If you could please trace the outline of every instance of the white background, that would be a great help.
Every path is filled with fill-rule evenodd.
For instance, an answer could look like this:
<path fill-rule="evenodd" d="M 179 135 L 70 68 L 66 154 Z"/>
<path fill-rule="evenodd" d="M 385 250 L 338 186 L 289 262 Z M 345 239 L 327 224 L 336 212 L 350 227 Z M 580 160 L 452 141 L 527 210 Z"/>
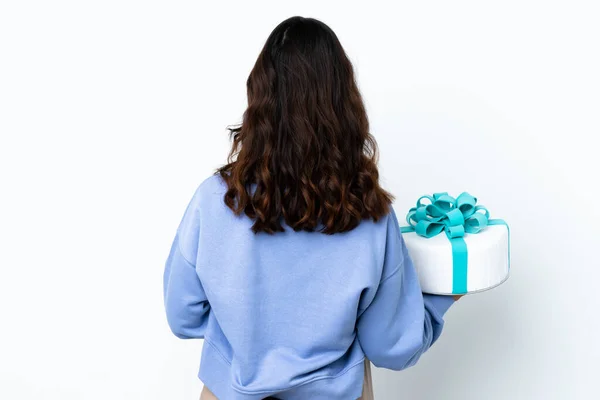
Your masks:
<path fill-rule="evenodd" d="M 10 1 L 0 2 L 0 271 L 0 399 L 31 399 L 197 399 L 202 385 L 196 377 L 202 342 L 177 340 L 169 330 L 162 310 L 162 270 L 177 224 L 198 183 L 224 162 L 229 146 L 225 127 L 239 122 L 246 103 L 245 81 L 267 36 L 278 23 L 294 14 L 321 19 L 336 32 L 354 64 L 381 153 L 380 164 L 383 184 L 397 196 L 395 207 L 402 215 L 421 194 L 441 191 L 474 193 L 494 216 L 506 219 L 512 226 L 512 276 L 497 290 L 464 298 L 447 313 L 445 333 L 418 365 L 401 373 L 374 368 L 376 399 L 397 399 L 586 399 L 599 397 L 598 290 L 600 278 L 598 160 L 600 78 L 598 9 L 592 1 L 551 1 L 303 2 L 97 1 Z"/>

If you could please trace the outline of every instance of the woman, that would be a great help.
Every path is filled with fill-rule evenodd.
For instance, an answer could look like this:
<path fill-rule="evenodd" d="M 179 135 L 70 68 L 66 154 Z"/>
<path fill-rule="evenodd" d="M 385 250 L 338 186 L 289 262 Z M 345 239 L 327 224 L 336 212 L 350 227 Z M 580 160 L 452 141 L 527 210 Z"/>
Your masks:
<path fill-rule="evenodd" d="M 233 146 L 227 163 L 199 185 L 182 217 L 166 263 L 164 278 L 164 294 L 167 319 L 173 333 L 180 338 L 204 338 L 199 377 L 205 386 L 201 399 L 242 400 L 271 398 L 344 400 L 371 397 L 369 360 L 378 367 L 400 370 L 413 365 L 441 334 L 444 314 L 454 301 L 452 297 L 423 295 L 412 263 L 400 233 L 397 218 L 391 205 L 394 197 L 378 184 L 377 149 L 354 76 L 353 68 L 337 38 L 328 26 L 312 18 L 293 17 L 279 24 L 270 35 L 247 81 L 248 104 L 241 126 L 231 130 Z"/>

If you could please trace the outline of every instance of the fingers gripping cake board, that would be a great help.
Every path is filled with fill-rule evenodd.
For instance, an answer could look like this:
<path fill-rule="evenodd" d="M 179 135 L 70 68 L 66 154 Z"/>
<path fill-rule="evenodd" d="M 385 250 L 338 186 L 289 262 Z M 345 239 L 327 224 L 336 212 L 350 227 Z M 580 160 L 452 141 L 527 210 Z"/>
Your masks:
<path fill-rule="evenodd" d="M 423 196 L 418 199 L 416 206 L 410 209 L 406 217 L 408 225 L 401 227 L 401 232 L 418 275 L 423 293 L 446 295 L 468 294 L 488 290 L 501 284 L 508 278 L 510 267 L 510 231 L 507 223 L 500 219 L 490 219 L 489 211 L 483 206 L 477 204 L 477 198 L 465 192 L 455 198 L 444 192 Z"/>

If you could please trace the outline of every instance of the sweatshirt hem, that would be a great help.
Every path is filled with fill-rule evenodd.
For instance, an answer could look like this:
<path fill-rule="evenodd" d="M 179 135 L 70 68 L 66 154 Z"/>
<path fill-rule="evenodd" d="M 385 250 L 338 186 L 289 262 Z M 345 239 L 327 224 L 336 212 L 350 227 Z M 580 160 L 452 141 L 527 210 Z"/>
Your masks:
<path fill-rule="evenodd" d="M 357 399 L 362 395 L 364 357 L 358 362 L 351 365 L 336 375 L 315 377 L 307 381 L 287 387 L 256 391 L 248 391 L 236 387 L 231 379 L 231 364 L 222 354 L 210 340 L 204 339 L 205 345 L 203 347 L 201 365 L 197 376 L 215 395 L 219 400 L 261 400 L 268 396 L 283 396 L 287 400 L 302 400 L 309 398 L 316 400 L 349 399 Z"/>

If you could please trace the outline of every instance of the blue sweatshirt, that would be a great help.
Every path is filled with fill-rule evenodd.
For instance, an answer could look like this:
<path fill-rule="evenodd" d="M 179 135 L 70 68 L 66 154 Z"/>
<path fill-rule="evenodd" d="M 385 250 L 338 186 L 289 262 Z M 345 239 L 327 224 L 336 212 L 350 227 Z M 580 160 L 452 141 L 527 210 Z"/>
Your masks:
<path fill-rule="evenodd" d="M 287 400 L 306 399 L 348 400 L 361 397 L 365 356 L 377 367 L 399 370 L 412 366 L 440 335 L 443 324 L 443 315 L 454 302 L 452 297 L 423 295 L 414 268 L 399 230 L 397 218 L 393 210 L 377 222 L 365 219 L 353 231 L 328 235 L 317 232 L 295 231 L 285 224 L 286 231 L 272 235 L 251 232 L 252 221 L 245 215 L 236 216 L 223 202 L 226 185 L 219 175 L 212 175 L 198 186 L 179 224 L 164 270 L 164 298 L 168 325 L 178 338 L 204 338 L 198 378 L 221 400 L 256 400 L 271 396 Z"/>

